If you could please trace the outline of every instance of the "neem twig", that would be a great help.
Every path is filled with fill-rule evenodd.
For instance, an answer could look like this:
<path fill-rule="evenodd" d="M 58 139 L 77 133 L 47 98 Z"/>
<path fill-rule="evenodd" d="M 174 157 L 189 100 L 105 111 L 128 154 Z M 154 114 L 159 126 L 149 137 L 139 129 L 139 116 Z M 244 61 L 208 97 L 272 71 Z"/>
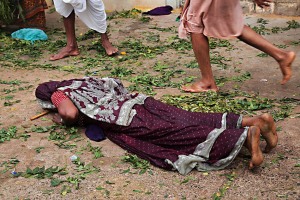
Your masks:
<path fill-rule="evenodd" d="M 49 113 L 50 113 L 50 110 L 46 110 L 48 111 L 45 111 L 41 113 L 30 118 L 30 120 L 34 120 Z"/>

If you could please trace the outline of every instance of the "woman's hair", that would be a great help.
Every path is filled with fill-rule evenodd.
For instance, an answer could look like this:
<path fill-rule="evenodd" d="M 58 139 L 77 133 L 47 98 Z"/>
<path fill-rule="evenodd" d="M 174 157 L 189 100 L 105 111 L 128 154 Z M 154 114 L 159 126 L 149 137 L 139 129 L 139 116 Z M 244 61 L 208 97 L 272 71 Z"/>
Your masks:
<path fill-rule="evenodd" d="M 51 103 L 51 95 L 57 90 L 58 86 L 60 83 L 60 81 L 51 81 L 40 84 L 36 89 L 35 92 L 35 96 L 39 99 L 43 100 L 44 101 L 50 101 Z"/>

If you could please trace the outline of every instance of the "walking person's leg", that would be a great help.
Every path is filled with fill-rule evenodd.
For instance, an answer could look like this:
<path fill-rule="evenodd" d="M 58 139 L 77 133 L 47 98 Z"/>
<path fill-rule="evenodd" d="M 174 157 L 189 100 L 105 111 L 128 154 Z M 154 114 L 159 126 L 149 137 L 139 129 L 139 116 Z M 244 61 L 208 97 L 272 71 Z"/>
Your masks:
<path fill-rule="evenodd" d="M 283 77 L 281 83 L 282 84 L 284 84 L 291 78 L 292 74 L 292 70 L 291 66 L 296 56 L 294 52 L 290 51 L 285 51 L 281 49 L 280 49 L 268 41 L 249 27 L 245 25 L 243 29 L 242 34 L 237 38 L 250 45 L 266 53 L 275 59 L 278 63 L 280 67 Z"/>

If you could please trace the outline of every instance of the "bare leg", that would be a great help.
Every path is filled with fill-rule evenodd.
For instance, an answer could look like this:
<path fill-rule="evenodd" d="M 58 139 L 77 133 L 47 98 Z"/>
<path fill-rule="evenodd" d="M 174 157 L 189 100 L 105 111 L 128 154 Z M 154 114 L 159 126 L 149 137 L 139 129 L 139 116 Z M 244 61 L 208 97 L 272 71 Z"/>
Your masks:
<path fill-rule="evenodd" d="M 267 144 L 264 151 L 265 153 L 272 151 L 270 150 L 276 147 L 278 142 L 278 136 L 276 130 L 276 126 L 274 121 L 271 115 L 266 113 L 259 116 L 253 117 L 244 117 L 242 123 L 242 125 L 243 127 L 248 126 L 255 126 L 259 128 L 260 130 L 260 132 L 264 139 L 266 140 Z"/>
<path fill-rule="evenodd" d="M 251 154 L 251 160 L 249 163 L 249 169 L 251 169 L 255 167 L 255 166 L 259 166 L 263 161 L 263 155 L 259 145 L 260 143 L 260 130 L 259 128 L 255 126 L 251 126 L 249 129 L 247 135 L 248 133 L 247 138 L 245 144 L 246 148 L 248 149 Z"/>
<path fill-rule="evenodd" d="M 107 35 L 107 33 L 101 33 L 101 41 L 102 45 L 105 50 L 107 55 L 110 56 L 116 54 L 118 51 L 118 49 L 116 48 L 111 44 Z"/>
<path fill-rule="evenodd" d="M 281 84 L 285 84 L 291 77 L 292 75 L 292 71 L 291 66 L 296 56 L 294 52 L 290 51 L 285 51 L 280 49 L 265 39 L 264 38 L 249 27 L 245 25 L 241 35 L 241 36 L 237 37 L 244 42 L 266 53 L 275 59 L 278 63 L 280 67 L 281 71 L 283 75 L 283 80 L 282 78 Z"/>
<path fill-rule="evenodd" d="M 75 15 L 74 10 L 68 17 L 63 19 L 64 24 L 66 33 L 67 41 L 67 46 L 62 49 L 61 49 L 59 53 L 51 56 L 50 59 L 52 61 L 58 60 L 69 56 L 75 56 L 79 55 L 79 51 L 76 40 L 75 31 Z"/>
<path fill-rule="evenodd" d="M 202 34 L 196 33 L 191 33 L 191 38 L 193 50 L 201 72 L 202 78 L 200 81 L 195 82 L 191 85 L 184 86 L 183 85 L 182 90 L 189 92 L 204 92 L 210 90 L 217 91 L 218 89 L 215 82 L 212 71 L 210 60 L 209 51 L 209 47 L 208 38 Z"/>

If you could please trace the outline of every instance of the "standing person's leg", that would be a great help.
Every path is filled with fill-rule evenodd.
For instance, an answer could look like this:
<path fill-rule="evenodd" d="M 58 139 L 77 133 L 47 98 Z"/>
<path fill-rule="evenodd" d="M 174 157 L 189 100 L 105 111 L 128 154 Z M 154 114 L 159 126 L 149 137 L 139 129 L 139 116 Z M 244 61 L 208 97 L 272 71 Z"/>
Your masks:
<path fill-rule="evenodd" d="M 70 56 L 75 56 L 79 55 L 79 51 L 78 46 L 76 41 L 75 30 L 75 15 L 74 10 L 69 16 L 65 18 L 64 16 L 63 21 L 66 33 L 67 41 L 67 46 L 62 49 L 61 49 L 59 53 L 54 55 L 50 57 L 50 60 L 55 61 L 53 60 L 57 60 Z"/>
<path fill-rule="evenodd" d="M 101 39 L 101 44 L 105 50 L 107 55 L 110 56 L 115 54 L 119 51 L 118 50 L 117 48 L 113 46 L 109 40 L 107 30 L 107 17 L 104 4 L 102 0 L 88 0 L 86 5 L 86 9 L 82 12 L 76 12 L 76 10 L 75 9 L 76 14 L 85 25 L 91 29 L 96 31 L 96 32 L 100 33 Z"/>
<path fill-rule="evenodd" d="M 193 50 L 197 61 L 199 66 L 202 77 L 201 80 L 197 81 L 190 85 L 184 86 L 181 88 L 185 91 L 190 92 L 201 92 L 210 90 L 217 91 L 218 89 L 217 87 L 214 79 L 210 61 L 209 50 L 209 46 L 208 39 L 204 34 L 200 33 L 191 33 L 191 38 Z"/>
<path fill-rule="evenodd" d="M 281 71 L 283 75 L 283 80 L 282 78 L 281 84 L 285 84 L 291 77 L 292 75 L 292 71 L 291 66 L 296 56 L 294 52 L 290 51 L 285 51 L 280 49 L 265 39 L 249 27 L 245 25 L 243 29 L 242 34 L 237 38 L 248 44 L 266 53 L 275 59 L 278 63 L 280 67 Z"/>

